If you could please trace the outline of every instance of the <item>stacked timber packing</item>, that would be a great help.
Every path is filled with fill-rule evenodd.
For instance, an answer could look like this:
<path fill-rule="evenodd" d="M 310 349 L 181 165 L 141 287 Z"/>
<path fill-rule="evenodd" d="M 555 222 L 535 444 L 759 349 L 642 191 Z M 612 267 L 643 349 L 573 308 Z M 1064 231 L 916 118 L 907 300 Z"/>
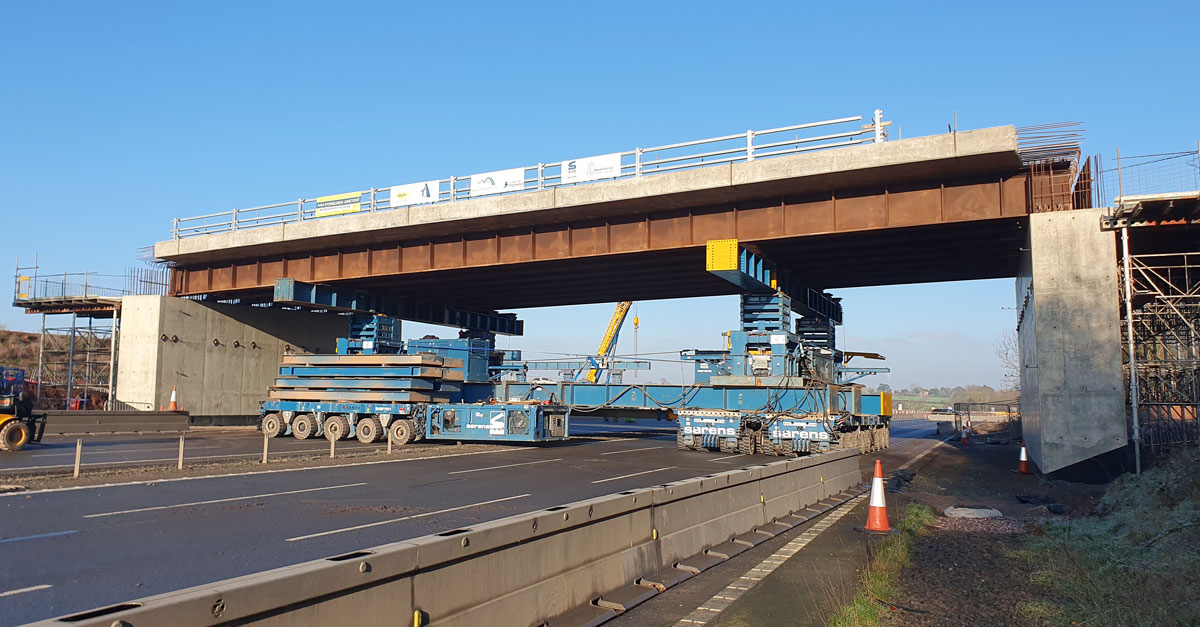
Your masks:
<path fill-rule="evenodd" d="M 379 403 L 414 402 L 450 402 L 460 395 L 463 378 L 463 360 L 432 355 L 287 355 L 283 357 L 278 376 L 269 391 L 269 399 L 296 401 L 333 401 Z"/>

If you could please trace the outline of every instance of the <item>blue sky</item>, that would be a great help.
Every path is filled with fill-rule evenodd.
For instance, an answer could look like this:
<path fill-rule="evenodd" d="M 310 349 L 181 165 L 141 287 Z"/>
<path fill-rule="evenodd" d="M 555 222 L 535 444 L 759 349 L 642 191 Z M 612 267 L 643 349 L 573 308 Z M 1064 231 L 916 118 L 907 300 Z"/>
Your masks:
<path fill-rule="evenodd" d="M 957 110 L 960 129 L 1078 120 L 1086 123 L 1085 153 L 1135 154 L 1194 149 L 1199 136 L 1195 28 L 1200 12 L 1195 3 L 1093 3 L 1084 11 L 1067 2 L 997 8 L 985 3 L 801 3 L 611 2 L 600 4 L 534 3 L 5 2 L 0 5 L 0 205 L 8 257 L 29 261 L 39 252 L 44 271 L 118 271 L 138 263 L 138 250 L 168 236 L 171 218 L 581 156 L 869 112 L 880 106 L 908 137 L 943 132 Z M 893 386 L 1001 382 L 991 347 L 1015 322 L 1011 280 L 974 283 L 845 290 L 845 347 L 877 350 L 891 357 Z M 641 303 L 641 351 L 719 346 L 721 332 L 737 323 L 733 299 Z M 598 304 L 556 312 L 523 312 L 531 332 L 512 346 L 566 353 L 593 351 L 611 307 Z M 0 325 L 32 330 L 38 321 L 5 306 Z M 632 353 L 632 333 L 626 330 L 620 351 Z"/>

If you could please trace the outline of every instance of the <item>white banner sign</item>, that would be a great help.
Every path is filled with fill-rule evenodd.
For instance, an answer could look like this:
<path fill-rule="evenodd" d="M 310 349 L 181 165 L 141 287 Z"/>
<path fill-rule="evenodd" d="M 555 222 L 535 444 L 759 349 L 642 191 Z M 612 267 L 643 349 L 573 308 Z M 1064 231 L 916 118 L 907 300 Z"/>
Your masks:
<path fill-rule="evenodd" d="M 473 175 L 470 178 L 470 196 L 476 196 L 523 190 L 524 186 L 525 168 L 515 168 L 511 169 Z"/>
<path fill-rule="evenodd" d="M 439 181 L 425 181 L 427 182 L 394 186 L 390 187 L 390 207 L 394 208 L 418 204 L 437 202 L 439 198 Z"/>
<path fill-rule="evenodd" d="M 561 182 L 565 184 L 582 182 L 615 177 L 619 176 L 621 171 L 621 153 L 612 153 L 603 155 L 566 161 L 561 162 Z"/>

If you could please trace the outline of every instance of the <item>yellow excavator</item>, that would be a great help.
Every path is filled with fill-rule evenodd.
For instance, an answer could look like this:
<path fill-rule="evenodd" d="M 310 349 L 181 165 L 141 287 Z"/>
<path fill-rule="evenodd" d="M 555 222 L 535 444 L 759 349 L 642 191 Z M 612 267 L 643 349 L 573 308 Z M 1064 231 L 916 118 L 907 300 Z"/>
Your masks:
<path fill-rule="evenodd" d="M 24 370 L 0 367 L 0 451 L 18 451 L 24 448 L 28 443 L 40 441 L 45 427 L 45 415 L 33 414 L 33 402 L 27 395 L 25 388 Z"/>
<path fill-rule="evenodd" d="M 608 361 L 616 347 L 618 335 L 632 305 L 632 301 L 624 301 L 618 303 L 610 320 L 599 347 L 595 355 L 588 358 L 588 365 L 582 369 L 582 380 L 591 383 L 597 383 L 602 372 L 608 369 Z M 639 322 L 635 319 L 635 326 Z"/>

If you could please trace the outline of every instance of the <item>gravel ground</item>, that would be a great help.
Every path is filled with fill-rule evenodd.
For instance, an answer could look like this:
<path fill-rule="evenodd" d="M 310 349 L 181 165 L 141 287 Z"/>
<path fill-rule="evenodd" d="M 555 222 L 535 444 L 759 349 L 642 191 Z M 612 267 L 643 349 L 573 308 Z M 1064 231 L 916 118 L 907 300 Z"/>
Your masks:
<path fill-rule="evenodd" d="M 1030 580 L 1026 565 L 1016 553 L 1022 548 L 1027 527 L 1047 512 L 1044 506 L 1018 502 L 1017 495 L 1036 495 L 1041 501 L 1062 504 L 1075 515 L 1093 510 L 1104 487 L 1041 480 L 1037 476 L 1016 474 L 1017 445 L 974 445 L 941 449 L 930 456 L 898 502 L 911 501 L 931 506 L 937 516 L 931 532 L 917 539 L 910 555 L 911 566 L 901 573 L 901 594 L 890 602 L 898 609 L 890 613 L 884 624 L 909 627 L 980 625 L 987 626 L 1036 625 L 1054 624 L 1038 611 L 1039 602 L 1049 598 L 1047 591 Z M 942 514 L 947 506 L 990 507 L 999 510 L 1004 517 L 987 519 L 946 518 Z"/>

